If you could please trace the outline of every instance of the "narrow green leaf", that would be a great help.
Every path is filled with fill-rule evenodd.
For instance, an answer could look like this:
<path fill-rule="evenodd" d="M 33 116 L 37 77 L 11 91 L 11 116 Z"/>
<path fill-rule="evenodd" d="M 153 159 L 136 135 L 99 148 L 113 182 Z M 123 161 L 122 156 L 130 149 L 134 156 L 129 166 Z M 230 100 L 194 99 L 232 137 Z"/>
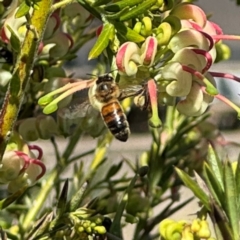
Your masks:
<path fill-rule="evenodd" d="M 68 188 L 68 184 L 69 186 L 68 178 L 64 183 L 64 185 L 61 192 L 57 205 L 57 207 L 59 211 L 58 210 L 58 215 L 60 215 L 64 213 L 66 209 L 67 202 Z"/>
<path fill-rule="evenodd" d="M 137 43 L 142 42 L 146 39 L 141 35 L 135 31 L 128 27 L 127 27 L 122 23 L 115 23 L 115 27 L 117 30 L 117 32 L 119 35 L 120 33 L 122 37 L 127 40 L 130 41 Z"/>
<path fill-rule="evenodd" d="M 200 188 L 194 180 L 193 181 L 189 175 L 188 175 L 183 171 L 175 167 L 175 169 L 177 173 L 180 178 L 184 183 L 194 194 L 202 203 L 209 211 L 210 209 L 210 204 L 208 195 Z"/>
<path fill-rule="evenodd" d="M 212 221 L 217 239 L 218 240 L 234 239 L 233 234 L 231 229 L 230 224 L 225 212 L 222 207 L 220 207 L 214 199 L 211 199 L 211 210 L 209 213 L 210 216 Z"/>
<path fill-rule="evenodd" d="M 240 239 L 239 230 L 239 222 L 240 218 L 239 211 L 237 203 L 237 197 L 236 186 L 233 172 L 231 164 L 228 160 L 224 164 L 224 181 L 226 205 L 225 208 L 226 213 L 230 222 L 234 237 L 235 240 L 239 240 Z"/>
<path fill-rule="evenodd" d="M 87 187 L 87 183 L 84 183 L 82 186 L 76 193 L 70 201 L 68 205 L 69 205 L 68 208 L 69 211 L 72 212 L 76 210 L 78 208 L 79 208 L 81 202 L 83 197 L 83 193 L 84 194 Z"/>
<path fill-rule="evenodd" d="M 158 0 L 146 0 L 148 1 L 144 1 L 136 7 L 132 8 L 129 12 L 125 14 L 120 17 L 120 21 L 126 21 L 130 19 L 134 18 L 144 13 L 154 5 L 157 1 Z"/>
<path fill-rule="evenodd" d="M 215 174 L 214 173 L 207 163 L 204 163 L 203 170 L 203 172 L 204 178 L 210 191 L 214 198 L 216 202 L 217 200 L 218 205 L 223 206 L 225 201 L 225 196 L 223 190 L 223 189 L 216 178 Z"/>
<path fill-rule="evenodd" d="M 112 1 L 110 0 L 95 0 L 95 1 L 92 6 L 96 7 L 99 6 L 104 5 Z"/>
<path fill-rule="evenodd" d="M 121 229 L 122 229 L 121 224 L 121 219 L 125 208 L 128 200 L 128 197 L 134 186 L 139 176 L 136 174 L 132 179 L 127 189 L 123 195 L 122 199 L 118 207 L 109 232 L 116 236 L 117 237 L 122 238 L 122 234 Z"/>
<path fill-rule="evenodd" d="M 111 12 L 118 12 L 122 10 L 124 8 L 128 6 L 131 7 L 138 4 L 142 2 L 142 0 L 120 0 L 122 1 L 115 2 L 111 4 L 106 5 L 104 8 L 104 10 Z"/>
<path fill-rule="evenodd" d="M 209 145 L 208 149 L 208 153 L 207 160 L 212 170 L 222 189 L 224 189 L 223 178 L 223 173 L 222 164 L 219 159 L 216 153 L 211 145 Z"/>
<path fill-rule="evenodd" d="M 50 222 L 53 220 L 54 214 L 55 213 L 51 212 L 49 213 L 45 213 L 40 219 L 35 222 L 27 236 L 26 239 L 30 240 L 39 239 L 36 237 L 39 237 L 45 233 L 48 229 Z"/>
<path fill-rule="evenodd" d="M 12 28 L 8 25 L 7 26 L 8 29 L 11 33 L 10 42 L 13 49 L 16 53 L 19 53 L 21 48 L 21 43 L 18 37 Z"/>
<path fill-rule="evenodd" d="M 4 199 L 3 198 L 0 202 L 0 209 L 4 209 L 5 208 L 11 204 L 15 201 L 20 197 L 21 197 L 28 187 L 29 186 L 26 186 L 22 188 L 8 197 Z"/>
<path fill-rule="evenodd" d="M 119 164 L 112 165 L 108 172 L 106 176 L 106 179 L 109 179 L 113 176 L 121 169 L 123 162 L 122 160 L 120 163 L 119 161 Z"/>
<path fill-rule="evenodd" d="M 125 7 L 125 8 L 118 12 L 113 14 L 108 14 L 104 15 L 106 16 L 106 19 L 110 20 L 114 20 L 118 19 L 123 15 L 129 11 L 129 7 Z"/>
<path fill-rule="evenodd" d="M 108 45 L 109 43 L 110 35 L 111 37 L 113 30 L 114 32 L 114 26 L 112 24 L 108 23 L 104 24 L 103 28 L 96 42 L 90 52 L 88 58 L 88 60 L 93 59 L 99 56 Z"/>
<path fill-rule="evenodd" d="M 238 159 L 238 160 L 235 172 L 235 177 L 236 187 L 236 191 L 238 195 L 237 194 L 238 202 L 237 200 L 239 209 L 240 207 L 240 153 Z"/>
<path fill-rule="evenodd" d="M 99 19 L 101 19 L 101 15 L 100 15 L 99 11 L 98 11 L 89 4 L 88 1 L 82 0 L 77 0 L 78 3 L 82 6 L 94 16 Z"/>
<path fill-rule="evenodd" d="M 30 9 L 30 5 L 26 4 L 26 1 L 23 1 L 20 5 L 15 15 L 15 18 L 19 18 L 24 16 L 28 13 Z"/>

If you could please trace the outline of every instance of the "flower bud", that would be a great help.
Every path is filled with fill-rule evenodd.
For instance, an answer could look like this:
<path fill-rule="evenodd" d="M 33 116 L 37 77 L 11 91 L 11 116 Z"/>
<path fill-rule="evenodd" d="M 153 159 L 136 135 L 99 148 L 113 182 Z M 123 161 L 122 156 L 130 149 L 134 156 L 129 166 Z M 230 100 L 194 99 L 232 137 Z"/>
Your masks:
<path fill-rule="evenodd" d="M 94 231 L 98 233 L 99 234 L 105 234 L 106 232 L 106 230 L 104 226 L 96 226 L 95 228 L 94 226 Z"/>
<path fill-rule="evenodd" d="M 210 50 L 209 49 L 209 43 L 208 39 L 200 32 L 192 29 L 190 30 L 183 30 L 179 32 L 175 35 L 173 36 L 168 45 L 169 49 L 170 49 L 175 53 L 181 49 L 194 46 L 196 48 L 202 49 L 206 51 Z"/>
<path fill-rule="evenodd" d="M 177 105 L 177 110 L 183 114 L 184 114 L 187 116 L 197 116 L 198 114 L 198 112 L 201 108 L 203 101 L 203 93 L 199 84 L 194 82 L 193 81 L 192 87 L 190 92 L 187 96 L 186 99 L 180 101 Z"/>
<path fill-rule="evenodd" d="M 189 73 L 185 71 L 184 72 L 180 63 L 174 62 L 175 63 L 170 63 L 166 65 L 163 69 L 163 73 L 162 75 L 164 79 L 166 79 L 173 80 L 167 85 L 166 90 L 166 92 L 171 96 L 177 96 L 179 97 L 188 95 L 190 93 L 192 86 L 192 75 Z"/>
<path fill-rule="evenodd" d="M 201 222 L 200 220 L 200 226 L 201 226 L 199 231 L 197 233 L 196 231 L 196 236 L 200 238 L 207 238 L 211 237 L 211 232 L 209 228 L 208 222 L 206 220 L 202 220 Z"/>
<path fill-rule="evenodd" d="M 175 223 L 175 221 L 171 219 L 165 219 L 161 221 L 159 225 L 159 229 L 160 235 L 164 237 L 165 239 L 165 232 L 168 225 Z"/>
<path fill-rule="evenodd" d="M 24 160 L 18 155 L 14 152 L 16 151 L 6 151 L 3 156 L 2 162 L 0 170 L 0 182 L 5 183 L 6 183 L 15 179 L 19 176 L 19 173 L 22 168 L 24 164 Z"/>
<path fill-rule="evenodd" d="M 52 38 L 49 39 L 44 41 L 43 55 L 44 53 L 45 57 L 47 57 L 46 46 L 49 45 L 48 53 L 50 58 L 59 58 L 64 56 L 69 50 L 72 44 L 72 40 L 69 35 L 68 35 L 64 33 L 59 30 L 59 31 L 54 34 Z"/>
<path fill-rule="evenodd" d="M 9 183 L 8 187 L 8 191 L 11 193 L 13 193 L 26 186 L 29 186 L 28 181 L 28 179 L 26 174 L 23 174 L 21 175 L 17 178 Z"/>
<path fill-rule="evenodd" d="M 39 135 L 36 126 L 36 118 L 29 118 L 25 119 L 19 124 L 18 129 L 19 134 L 23 137 L 24 140 L 29 141 L 34 141 L 38 139 L 39 137 Z"/>
<path fill-rule="evenodd" d="M 177 222 L 170 224 L 166 227 L 165 232 L 165 236 L 166 240 L 181 240 L 182 236 L 183 225 L 178 222 Z"/>
<path fill-rule="evenodd" d="M 38 116 L 36 119 L 36 127 L 38 131 L 39 137 L 43 139 L 49 139 L 54 135 L 58 134 L 59 131 L 58 130 L 57 125 L 55 121 L 52 116 L 48 116 L 42 115 L 43 116 Z"/>
<path fill-rule="evenodd" d="M 138 33 L 140 33 L 140 32 L 142 28 L 142 23 L 140 22 L 136 22 L 133 28 L 134 31 Z"/>
<path fill-rule="evenodd" d="M 160 46 L 167 45 L 169 41 L 171 38 L 172 33 L 172 29 L 171 25 L 167 22 L 162 22 L 157 29 L 157 39 L 158 43 Z"/>
<path fill-rule="evenodd" d="M 200 223 L 200 219 L 198 218 L 196 219 L 194 219 L 191 226 L 191 231 L 194 232 L 198 232 L 199 231 L 201 227 Z"/>
<path fill-rule="evenodd" d="M 186 228 L 185 226 L 182 232 L 182 236 L 181 240 L 194 240 L 194 236 L 192 232 L 191 233 L 191 229 L 190 226 L 186 226 Z"/>
<path fill-rule="evenodd" d="M 175 6 L 170 13 L 172 15 L 176 16 L 181 19 L 184 19 L 191 20 L 197 23 L 199 26 L 204 27 L 206 23 L 207 19 L 207 18 L 203 10 L 199 7 L 195 5 L 191 4 L 182 3 Z"/>
<path fill-rule="evenodd" d="M 120 74 L 124 74 L 129 76 L 133 76 L 137 73 L 138 69 L 138 64 L 141 64 L 140 51 L 140 50 L 137 44 L 132 42 L 126 42 L 120 47 L 116 56 L 116 64 Z"/>
<path fill-rule="evenodd" d="M 157 49 L 157 45 L 158 43 L 156 38 L 151 36 L 146 39 L 141 48 L 141 61 L 143 65 L 150 66 L 153 64 L 156 55 Z"/>
<path fill-rule="evenodd" d="M 27 174 L 28 185 L 32 185 L 36 182 L 37 178 L 40 174 L 42 172 L 42 168 L 40 168 L 40 166 L 36 164 L 32 163 L 30 163 L 28 167 L 25 171 L 25 174 Z"/>
<path fill-rule="evenodd" d="M 143 26 L 142 24 L 141 33 L 141 35 L 145 36 L 149 36 L 151 34 L 152 30 L 152 21 L 150 17 L 146 16 L 142 19 Z"/>

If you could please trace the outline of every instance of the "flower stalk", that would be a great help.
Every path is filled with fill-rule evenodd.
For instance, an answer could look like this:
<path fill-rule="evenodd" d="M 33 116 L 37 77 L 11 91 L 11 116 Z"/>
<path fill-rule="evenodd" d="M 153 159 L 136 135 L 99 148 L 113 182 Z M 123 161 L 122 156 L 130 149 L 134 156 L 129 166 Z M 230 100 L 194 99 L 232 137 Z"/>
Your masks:
<path fill-rule="evenodd" d="M 53 170 L 50 174 L 47 179 L 44 183 L 44 187 L 42 187 L 35 199 L 34 202 L 34 207 L 31 208 L 31 211 L 28 211 L 23 221 L 22 226 L 23 231 L 25 231 L 29 228 L 32 223 L 33 220 L 36 219 L 37 214 L 39 213 L 42 208 L 43 204 L 44 204 L 47 197 L 48 197 L 49 193 L 52 189 L 55 183 L 55 181 L 59 173 L 58 169 L 53 169 Z"/>
<path fill-rule="evenodd" d="M 13 72 L 13 76 L 10 82 L 8 90 L 5 96 L 4 102 L 0 114 L 0 159 L 2 158 L 7 142 L 15 123 L 22 104 L 23 99 L 25 90 L 28 84 L 30 75 L 39 46 L 44 33 L 45 27 L 47 23 L 50 13 L 50 9 L 52 5 L 52 1 L 47 0 L 43 0 L 38 3 L 39 7 L 38 9 L 34 9 L 33 13 L 31 17 L 30 27 L 28 27 L 25 38 L 21 47 L 21 50 L 18 56 Z"/>

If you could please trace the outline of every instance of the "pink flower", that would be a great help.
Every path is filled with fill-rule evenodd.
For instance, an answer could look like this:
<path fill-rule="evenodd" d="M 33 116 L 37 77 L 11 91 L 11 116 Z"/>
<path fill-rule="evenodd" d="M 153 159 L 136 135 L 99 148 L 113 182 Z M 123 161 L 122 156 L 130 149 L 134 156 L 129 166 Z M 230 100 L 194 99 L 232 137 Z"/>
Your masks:
<path fill-rule="evenodd" d="M 46 173 L 46 168 L 44 164 L 41 160 L 42 156 L 42 152 L 41 148 L 35 145 L 26 145 L 22 140 L 19 135 L 15 133 L 11 139 L 5 152 L 0 166 L 0 182 L 6 184 L 7 182 L 9 192 L 16 192 L 21 188 L 27 186 L 31 186 L 36 183 L 36 181 L 42 177 Z M 38 152 L 37 156 L 34 155 L 33 150 Z M 19 148 L 22 150 L 17 150 Z"/>
<path fill-rule="evenodd" d="M 142 45 L 140 49 L 137 44 L 133 42 L 127 42 L 120 46 L 116 56 L 116 64 L 120 74 L 128 76 L 135 76 L 138 70 L 138 67 L 142 65 L 150 67 L 154 62 L 155 57 L 157 50 L 157 40 L 155 37 L 149 36 L 151 37 L 146 38 L 145 42 Z"/>

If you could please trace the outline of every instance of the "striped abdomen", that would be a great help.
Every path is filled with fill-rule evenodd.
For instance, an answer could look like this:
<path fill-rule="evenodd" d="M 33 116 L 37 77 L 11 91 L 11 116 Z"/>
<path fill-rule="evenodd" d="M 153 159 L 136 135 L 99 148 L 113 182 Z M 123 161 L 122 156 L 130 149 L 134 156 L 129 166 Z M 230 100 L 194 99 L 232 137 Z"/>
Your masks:
<path fill-rule="evenodd" d="M 106 125 L 114 136 L 115 136 L 115 138 L 121 141 L 127 141 L 128 137 L 129 137 L 130 131 L 128 123 L 126 117 L 120 104 L 118 101 L 114 101 L 106 104 L 102 107 L 101 112 L 102 117 Z"/>

